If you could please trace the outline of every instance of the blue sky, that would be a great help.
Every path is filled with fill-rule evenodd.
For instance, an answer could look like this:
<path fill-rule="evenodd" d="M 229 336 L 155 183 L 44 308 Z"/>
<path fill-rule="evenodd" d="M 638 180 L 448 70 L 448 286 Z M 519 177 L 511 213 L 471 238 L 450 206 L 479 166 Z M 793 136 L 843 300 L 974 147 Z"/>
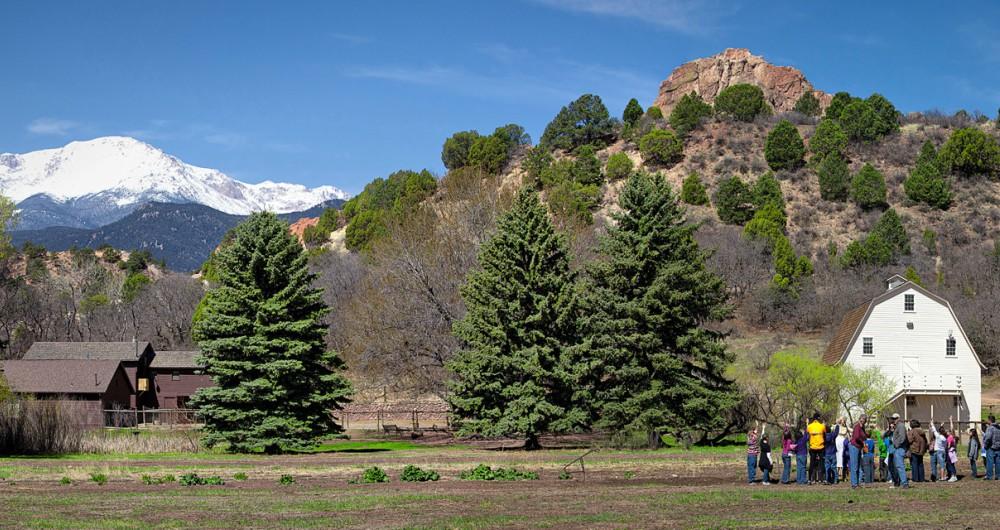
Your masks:
<path fill-rule="evenodd" d="M 23 152 L 109 134 L 134 135 L 192 164 L 214 167 L 251 183 L 266 179 L 335 185 L 355 194 L 371 179 L 404 168 L 444 171 L 439 157 L 442 140 L 455 130 L 489 130 L 509 122 L 521 123 L 535 139 L 560 107 L 582 93 L 598 93 L 616 115 L 631 96 L 648 106 L 662 81 L 676 65 L 732 47 L 746 47 L 774 63 L 800 67 L 817 88 L 831 92 L 846 90 L 862 96 L 881 91 L 903 111 L 977 109 L 995 117 L 1000 99 L 1000 2 L 899 2 L 769 2 L 640 0 L 512 0 L 508 1 L 344 2 L 165 2 L 6 2 L 2 12 L 0 88 L 0 152 Z"/>

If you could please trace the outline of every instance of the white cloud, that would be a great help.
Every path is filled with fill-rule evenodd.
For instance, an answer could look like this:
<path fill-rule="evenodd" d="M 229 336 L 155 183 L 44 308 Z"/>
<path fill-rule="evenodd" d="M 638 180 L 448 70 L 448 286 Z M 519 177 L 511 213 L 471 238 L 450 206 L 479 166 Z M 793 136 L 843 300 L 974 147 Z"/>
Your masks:
<path fill-rule="evenodd" d="M 74 121 L 68 120 L 48 118 L 37 118 L 27 125 L 27 129 L 31 134 L 46 135 L 67 136 L 74 130 L 79 128 L 80 124 Z"/>
<path fill-rule="evenodd" d="M 533 0 L 538 3 L 549 7 L 565 11 L 637 20 L 667 29 L 689 34 L 702 34 L 711 32 L 714 28 L 716 18 L 738 8 L 734 2 L 722 3 L 715 0 Z"/>

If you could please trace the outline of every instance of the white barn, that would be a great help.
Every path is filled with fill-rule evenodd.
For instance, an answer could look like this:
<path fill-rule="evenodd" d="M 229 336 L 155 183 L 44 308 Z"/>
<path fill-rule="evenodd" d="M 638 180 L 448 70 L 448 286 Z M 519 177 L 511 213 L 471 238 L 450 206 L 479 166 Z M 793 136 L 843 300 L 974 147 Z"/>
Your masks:
<path fill-rule="evenodd" d="M 846 314 L 836 334 L 830 342 L 823 358 L 829 364 L 847 363 L 858 368 L 876 366 L 897 384 L 892 406 L 905 419 L 945 421 L 952 415 L 957 422 L 979 421 L 981 417 L 981 373 L 983 366 L 948 301 L 897 275 L 886 280 L 887 291 Z"/>

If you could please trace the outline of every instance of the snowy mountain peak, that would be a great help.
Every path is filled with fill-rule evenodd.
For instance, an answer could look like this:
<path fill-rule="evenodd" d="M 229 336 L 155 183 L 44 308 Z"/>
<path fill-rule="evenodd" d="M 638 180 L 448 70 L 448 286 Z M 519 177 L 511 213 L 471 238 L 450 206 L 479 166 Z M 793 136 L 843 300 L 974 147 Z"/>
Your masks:
<path fill-rule="evenodd" d="M 95 199 L 113 209 L 124 211 L 123 215 L 138 205 L 150 201 L 202 204 L 227 213 L 243 215 L 262 210 L 284 213 L 303 210 L 332 199 L 347 199 L 347 193 L 332 186 L 310 188 L 297 184 L 277 183 L 270 181 L 253 184 L 238 181 L 217 170 L 189 165 L 155 147 L 131 137 L 109 136 L 83 141 L 74 141 L 60 148 L 41 150 L 22 154 L 0 153 L 0 192 L 18 202 L 39 194 L 59 202 L 85 200 L 86 204 L 93 205 Z"/>

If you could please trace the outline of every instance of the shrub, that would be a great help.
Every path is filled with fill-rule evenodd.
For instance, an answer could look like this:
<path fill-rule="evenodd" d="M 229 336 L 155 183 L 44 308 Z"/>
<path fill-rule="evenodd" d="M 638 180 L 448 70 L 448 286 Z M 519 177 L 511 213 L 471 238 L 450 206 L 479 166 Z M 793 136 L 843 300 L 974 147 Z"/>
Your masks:
<path fill-rule="evenodd" d="M 601 195 L 599 186 L 593 185 L 584 185 L 571 180 L 566 180 L 555 185 L 548 189 L 546 195 L 546 201 L 555 216 L 564 220 L 572 220 L 588 225 L 593 222 L 591 211 L 599 205 Z"/>
<path fill-rule="evenodd" d="M 763 92 L 760 87 L 749 84 L 737 84 L 724 88 L 715 99 L 715 112 L 728 115 L 740 121 L 751 122 L 758 116 L 769 113 L 770 109 L 765 101 Z"/>
<path fill-rule="evenodd" d="M 687 204 L 703 206 L 709 204 L 709 199 L 707 190 L 697 172 L 691 172 L 683 181 L 681 191 L 681 200 Z"/>
<path fill-rule="evenodd" d="M 905 279 L 914 283 L 919 286 L 923 286 L 923 282 L 919 275 L 916 271 L 912 266 L 907 266 L 903 276 Z"/>
<path fill-rule="evenodd" d="M 575 154 L 575 160 L 571 172 L 572 180 L 583 185 L 602 185 L 604 178 L 601 171 L 601 164 L 599 160 L 596 156 L 594 147 L 590 145 L 585 145 L 576 149 Z"/>
<path fill-rule="evenodd" d="M 813 135 L 810 139 L 809 144 L 809 149 L 813 153 L 814 159 L 821 161 L 827 156 L 831 154 L 843 155 L 848 143 L 847 135 L 836 121 L 828 118 L 823 118 L 818 124 Z"/>
<path fill-rule="evenodd" d="M 248 480 L 248 475 L 244 472 L 238 472 L 234 474 L 233 478 L 234 480 L 243 481 Z"/>
<path fill-rule="evenodd" d="M 878 116 L 871 106 L 861 100 L 857 100 L 852 102 L 845 107 L 839 120 L 842 127 L 849 139 L 853 141 L 871 142 L 879 139 L 881 127 Z"/>
<path fill-rule="evenodd" d="M 977 128 L 963 128 L 957 130 L 952 134 L 941 148 L 938 155 L 942 164 L 948 171 L 964 176 L 980 175 L 995 176 L 1000 172 L 1000 147 L 992 137 Z"/>
<path fill-rule="evenodd" d="M 154 477 L 145 473 L 141 478 L 142 482 L 147 485 L 160 485 L 175 482 L 176 478 L 172 475 L 165 475 L 161 477 Z"/>
<path fill-rule="evenodd" d="M 797 101 L 794 107 L 794 111 L 807 116 L 818 116 L 821 110 L 819 101 L 812 92 L 805 92 Z"/>
<path fill-rule="evenodd" d="M 651 120 L 661 120 L 664 118 L 661 107 L 655 106 L 650 106 L 646 111 L 645 116 Z"/>
<path fill-rule="evenodd" d="M 635 98 L 630 99 L 623 112 L 622 121 L 627 126 L 634 126 L 643 115 L 643 110 L 641 106 Z"/>
<path fill-rule="evenodd" d="M 760 176 L 753 185 L 751 192 L 754 208 L 759 209 L 772 204 L 784 214 L 785 203 L 780 184 L 772 172 L 767 172 Z"/>
<path fill-rule="evenodd" d="M 574 477 L 568 472 L 564 470 L 559 474 L 558 479 L 561 480 L 570 480 Z"/>
<path fill-rule="evenodd" d="M 499 174 L 503 170 L 507 163 L 509 155 L 508 147 L 503 138 L 493 135 L 476 138 L 469 150 L 467 165 L 476 167 L 488 174 Z"/>
<path fill-rule="evenodd" d="M 896 211 L 892 207 L 883 213 L 876 224 L 871 231 L 871 235 L 875 235 L 881 238 L 889 247 L 894 256 L 903 255 L 908 255 L 911 251 L 909 242 L 909 238 Z"/>
<path fill-rule="evenodd" d="M 782 235 L 774 241 L 771 249 L 772 257 L 774 261 L 775 274 L 771 282 L 777 288 L 797 295 L 801 279 L 813 274 L 813 267 L 811 261 L 805 256 L 797 256 L 786 236 Z"/>
<path fill-rule="evenodd" d="M 681 158 L 683 151 L 683 144 L 673 132 L 664 130 L 657 129 L 649 132 L 640 139 L 639 149 L 644 161 L 656 164 L 668 165 L 673 163 Z"/>
<path fill-rule="evenodd" d="M 69 477 L 65 476 L 63 476 L 60 480 L 60 484 L 63 485 L 71 485 L 73 482 Z"/>
<path fill-rule="evenodd" d="M 937 235 L 935 231 L 931 229 L 925 229 L 922 233 L 922 241 L 925 248 L 929 254 L 933 256 L 937 255 Z"/>
<path fill-rule="evenodd" d="M 284 474 L 279 477 L 278 484 L 283 485 L 291 485 L 296 483 L 296 480 L 294 476 L 286 474 Z"/>
<path fill-rule="evenodd" d="M 579 146 L 588 144 L 603 147 L 615 136 L 615 123 L 610 116 L 600 97 L 592 94 L 585 94 L 567 106 L 562 108 L 553 120 L 545 127 L 540 143 L 548 149 L 559 149 L 572 150 Z"/>
<path fill-rule="evenodd" d="M 102 251 L 102 260 L 108 263 L 114 264 L 118 263 L 121 259 L 121 252 L 114 248 L 109 245 L 103 245 L 96 250 Z"/>
<path fill-rule="evenodd" d="M 781 120 L 769 133 L 765 142 L 765 158 L 772 169 L 779 170 L 794 169 L 802 165 L 805 152 L 805 147 L 802 139 L 796 127 L 787 120 Z"/>
<path fill-rule="evenodd" d="M 439 480 L 440 476 L 437 472 L 430 470 L 425 470 L 413 465 L 407 465 L 403 470 L 400 476 L 400 480 L 407 482 L 418 482 L 435 481 Z"/>
<path fill-rule="evenodd" d="M 545 149 L 537 148 L 532 148 L 525 157 L 521 167 L 527 172 L 529 184 L 539 188 L 542 186 L 542 173 L 548 169 L 553 163 L 554 159 L 551 153 Z"/>
<path fill-rule="evenodd" d="M 766 241 L 768 248 L 772 248 L 779 238 L 784 237 L 784 234 L 787 220 L 785 214 L 779 208 L 772 204 L 769 204 L 764 207 L 759 209 L 755 212 L 753 218 L 746 224 L 743 234 L 750 239 Z"/>
<path fill-rule="evenodd" d="M 695 92 L 683 95 L 671 112 L 669 119 L 670 125 L 682 139 L 699 126 L 702 119 L 706 118 L 712 115 L 712 107 L 708 104 Z"/>
<path fill-rule="evenodd" d="M 93 472 L 89 474 L 90 480 L 99 485 L 104 486 L 108 481 L 107 475 L 102 473 Z"/>
<path fill-rule="evenodd" d="M 825 118 L 836 120 L 840 120 L 841 115 L 846 107 L 848 105 L 854 101 L 860 101 L 860 98 L 854 98 L 847 92 L 838 92 L 833 97 L 830 104 L 827 108 Z"/>
<path fill-rule="evenodd" d="M 822 159 L 817 169 L 821 199 L 833 201 L 843 201 L 847 199 L 849 194 L 850 175 L 847 163 L 840 154 L 833 154 Z"/>
<path fill-rule="evenodd" d="M 442 149 L 441 159 L 445 167 L 449 170 L 457 169 L 468 165 L 470 151 L 475 141 L 480 138 L 480 134 L 474 130 L 457 132 L 445 140 Z"/>
<path fill-rule="evenodd" d="M 520 471 L 513 468 L 505 468 L 499 467 L 494 469 L 489 466 L 484 464 L 480 464 L 475 469 L 464 471 L 460 474 L 460 479 L 465 480 L 500 481 L 537 480 L 539 477 L 537 473 L 528 471 Z"/>
<path fill-rule="evenodd" d="M 14 455 L 60 454 L 80 451 L 84 433 L 74 414 L 57 401 L 43 400 L 22 400 L 14 398 L 0 401 L 0 454 Z"/>
<path fill-rule="evenodd" d="M 871 165 L 866 163 L 859 172 L 853 178 L 851 184 L 851 196 L 855 203 L 864 209 L 870 209 L 886 206 L 886 187 L 884 176 Z"/>
<path fill-rule="evenodd" d="M 503 141 L 504 145 L 507 147 L 508 159 L 514 154 L 518 147 L 531 145 L 531 136 L 525 131 L 524 127 L 514 123 L 510 123 L 495 129 L 492 135 Z"/>
<path fill-rule="evenodd" d="M 899 217 L 893 209 L 889 209 L 884 213 L 870 233 L 864 238 L 851 242 L 840 257 L 841 264 L 846 267 L 853 267 L 864 265 L 885 266 L 895 262 L 899 256 L 910 253 L 909 239 Z"/>
<path fill-rule="evenodd" d="M 184 486 L 213 485 L 223 485 L 226 483 L 219 476 L 201 477 L 195 473 L 182 474 L 179 480 L 179 483 Z"/>
<path fill-rule="evenodd" d="M 749 221 L 753 214 L 753 196 L 748 186 L 737 175 L 721 180 L 714 196 L 714 201 L 718 216 L 724 223 L 741 225 Z"/>
<path fill-rule="evenodd" d="M 631 159 L 623 151 L 610 156 L 605 168 L 605 173 L 608 179 L 615 180 L 626 178 L 634 170 L 634 165 Z"/>
<path fill-rule="evenodd" d="M 952 196 L 949 183 L 942 174 L 938 160 L 932 144 L 926 141 L 917 160 L 916 166 L 903 183 L 904 190 L 908 198 L 916 202 L 921 202 L 940 209 L 947 209 L 951 204 Z"/>
<path fill-rule="evenodd" d="M 373 466 L 372 467 L 366 468 L 358 478 L 352 479 L 348 482 L 353 484 L 366 483 L 382 483 L 389 482 L 389 477 L 379 466 Z"/>
<path fill-rule="evenodd" d="M 899 130 L 899 113 L 891 102 L 879 93 L 873 93 L 864 101 L 877 116 L 877 133 L 879 137 L 894 133 Z"/>

